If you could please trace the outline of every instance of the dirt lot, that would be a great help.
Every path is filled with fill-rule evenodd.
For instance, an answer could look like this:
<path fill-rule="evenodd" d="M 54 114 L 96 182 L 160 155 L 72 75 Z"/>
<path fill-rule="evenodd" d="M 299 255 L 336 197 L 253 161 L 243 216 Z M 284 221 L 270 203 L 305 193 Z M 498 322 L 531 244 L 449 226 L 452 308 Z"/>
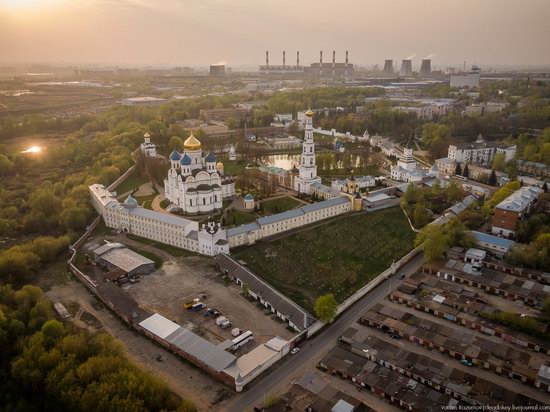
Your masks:
<path fill-rule="evenodd" d="M 54 286 L 47 294 L 52 301 L 60 301 L 67 307 L 72 316 L 70 320 L 78 326 L 94 331 L 98 330 L 107 332 L 122 342 L 129 358 L 145 369 L 163 378 L 174 392 L 183 398 L 191 399 L 200 410 L 207 410 L 221 391 L 228 392 L 230 389 L 203 372 L 165 350 L 140 334 L 130 329 L 101 303 L 97 300 L 77 281 L 72 280 L 61 286 Z M 210 410 L 217 410 L 216 406 Z"/>
<path fill-rule="evenodd" d="M 242 294 L 241 289 L 233 284 L 227 285 L 211 265 L 211 259 L 200 257 L 182 257 L 164 262 L 163 269 L 145 277 L 137 284 L 128 284 L 124 285 L 130 295 L 146 309 L 156 311 L 201 335 L 206 339 L 216 344 L 227 339 L 232 339 L 231 328 L 224 330 L 217 326 L 214 320 L 209 317 L 204 317 L 202 311 L 195 313 L 183 308 L 184 303 L 203 295 L 207 297 L 201 299 L 208 307 L 217 309 L 233 323 L 233 327 L 254 332 L 254 339 L 256 343 L 264 343 L 276 335 L 286 339 L 291 338 L 294 334 L 287 329 L 285 324 L 273 319 L 268 315 L 256 304 L 248 301 Z M 249 350 L 255 345 L 246 345 L 243 349 Z"/>
<path fill-rule="evenodd" d="M 289 340 L 295 334 L 287 329 L 287 325 L 269 312 L 265 315 L 265 309 L 254 302 L 250 302 L 242 293 L 242 289 L 234 284 L 226 284 L 211 265 L 211 258 L 197 256 L 175 257 L 163 250 L 128 238 L 124 235 L 102 236 L 97 235 L 84 245 L 83 249 L 93 249 L 102 243 L 102 239 L 119 242 L 154 254 L 165 260 L 161 269 L 143 277 L 139 283 L 133 284 L 127 283 L 122 286 L 145 310 L 159 313 L 216 344 L 228 339 L 232 339 L 231 330 L 236 327 L 244 331 L 251 330 L 254 334 L 254 342 L 244 346 L 235 353 L 238 356 L 252 349 L 258 344 L 266 342 L 276 335 Z M 217 309 L 232 322 L 233 326 L 224 330 L 217 326 L 212 318 L 203 316 L 203 311 L 196 313 L 183 309 L 183 304 L 202 295 L 207 296 L 200 300 L 209 307 Z"/>

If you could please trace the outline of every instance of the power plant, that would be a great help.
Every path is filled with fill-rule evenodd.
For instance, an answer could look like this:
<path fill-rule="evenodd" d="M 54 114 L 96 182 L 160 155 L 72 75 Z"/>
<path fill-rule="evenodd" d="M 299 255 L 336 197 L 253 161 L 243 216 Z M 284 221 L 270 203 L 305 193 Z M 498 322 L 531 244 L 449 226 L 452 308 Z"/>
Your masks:
<path fill-rule="evenodd" d="M 431 76 L 432 71 L 431 70 L 431 60 L 429 59 L 423 59 L 421 64 L 420 71 L 419 73 L 421 77 L 427 77 Z"/>
<path fill-rule="evenodd" d="M 389 59 L 386 59 L 384 65 L 384 74 L 389 75 L 387 76 L 392 76 L 394 75 L 393 60 Z"/>
<path fill-rule="evenodd" d="M 412 60 L 408 59 L 403 59 L 402 62 L 400 72 L 400 76 L 407 77 L 411 77 L 413 76 L 412 65 Z"/>
<path fill-rule="evenodd" d="M 266 51 L 266 56 L 265 65 L 258 66 L 260 73 L 267 74 L 301 74 L 309 76 L 322 77 L 343 78 L 347 78 L 353 75 L 354 71 L 353 65 L 349 63 L 349 53 L 346 49 L 345 56 L 345 62 L 336 62 L 336 51 L 332 50 L 332 63 L 323 62 L 323 52 L 322 49 L 319 53 L 319 63 L 313 63 L 309 66 L 300 66 L 300 52 L 297 50 L 296 57 L 296 65 L 286 65 L 286 52 L 282 51 L 282 65 L 273 65 L 269 63 L 269 51 Z"/>

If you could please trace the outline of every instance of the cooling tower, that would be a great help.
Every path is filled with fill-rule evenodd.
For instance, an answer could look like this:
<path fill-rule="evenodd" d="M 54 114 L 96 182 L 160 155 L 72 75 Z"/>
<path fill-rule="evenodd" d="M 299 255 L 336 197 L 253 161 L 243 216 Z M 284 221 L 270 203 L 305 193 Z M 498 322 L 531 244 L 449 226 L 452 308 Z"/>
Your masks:
<path fill-rule="evenodd" d="M 431 60 L 429 59 L 423 59 L 421 65 L 420 71 L 419 73 L 421 77 L 427 77 L 431 75 Z"/>
<path fill-rule="evenodd" d="M 387 59 L 386 61 L 385 59 L 384 70 L 384 74 L 389 75 L 391 75 L 390 76 L 394 74 L 393 65 L 393 60 L 389 59 Z"/>
<path fill-rule="evenodd" d="M 403 59 L 402 62 L 401 66 L 400 75 L 406 77 L 410 77 L 413 75 L 412 68 L 412 61 L 409 59 Z"/>

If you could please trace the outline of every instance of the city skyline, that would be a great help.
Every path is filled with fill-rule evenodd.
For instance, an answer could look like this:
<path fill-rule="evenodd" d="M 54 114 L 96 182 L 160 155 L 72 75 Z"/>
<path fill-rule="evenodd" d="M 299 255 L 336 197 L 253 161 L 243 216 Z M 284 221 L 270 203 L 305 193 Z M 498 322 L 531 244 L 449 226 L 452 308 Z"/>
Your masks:
<path fill-rule="evenodd" d="M 77 64 L 168 65 L 204 66 L 222 61 L 231 66 L 256 66 L 264 63 L 266 50 L 270 50 L 270 64 L 282 64 L 282 51 L 286 50 L 288 64 L 294 64 L 295 52 L 299 50 L 302 64 L 319 61 L 319 49 L 324 51 L 324 61 L 331 62 L 332 50 L 336 50 L 336 61 L 344 61 L 345 50 L 350 50 L 350 63 L 362 65 L 383 64 L 384 59 L 393 59 L 397 65 L 401 59 L 413 56 L 413 65 L 418 66 L 421 59 L 430 56 L 435 67 L 466 64 L 495 65 L 550 65 L 550 52 L 544 42 L 550 35 L 550 29 L 544 20 L 550 9 L 550 3 L 540 0 L 522 2 L 487 0 L 482 2 L 471 0 L 441 4 L 422 1 L 343 0 L 337 8 L 330 2 L 294 3 L 289 1 L 209 0 L 198 3 L 172 0 L 72 0 L 0 0 L 0 47 L 3 51 L 0 63 L 7 64 L 38 62 Z"/>

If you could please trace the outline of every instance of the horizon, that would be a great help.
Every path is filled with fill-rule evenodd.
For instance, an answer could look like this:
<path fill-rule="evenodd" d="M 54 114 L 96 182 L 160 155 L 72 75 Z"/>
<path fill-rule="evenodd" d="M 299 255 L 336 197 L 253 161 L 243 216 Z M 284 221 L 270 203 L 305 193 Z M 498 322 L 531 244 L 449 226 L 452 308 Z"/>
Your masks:
<path fill-rule="evenodd" d="M 282 64 L 282 50 L 287 51 L 287 64 L 294 64 L 297 49 L 303 65 L 318 62 L 320 49 L 324 51 L 324 62 L 332 61 L 332 50 L 336 50 L 336 61 L 344 61 L 345 50 L 350 50 L 350 63 L 362 66 L 383 65 L 384 59 L 393 59 L 398 65 L 402 59 L 413 56 L 413 66 L 419 65 L 421 59 L 430 56 L 434 67 L 455 67 L 464 65 L 540 67 L 550 65 L 550 51 L 544 41 L 550 37 L 550 28 L 544 21 L 550 10 L 550 2 L 539 0 L 523 2 L 488 0 L 481 3 L 475 0 L 441 4 L 429 4 L 424 1 L 344 0 L 340 7 L 334 9 L 328 1 L 317 2 L 314 9 L 307 3 L 294 5 L 291 1 L 207 0 L 200 3 L 171 0 L 36 0 L 0 0 L 0 48 L 4 51 L 0 60 L 3 64 L 109 65 L 128 66 L 180 66 L 203 67 L 223 61 L 230 67 L 256 67 L 264 63 L 266 50 L 270 50 L 270 64 Z M 449 26 L 449 22 L 459 22 L 458 27 Z"/>

